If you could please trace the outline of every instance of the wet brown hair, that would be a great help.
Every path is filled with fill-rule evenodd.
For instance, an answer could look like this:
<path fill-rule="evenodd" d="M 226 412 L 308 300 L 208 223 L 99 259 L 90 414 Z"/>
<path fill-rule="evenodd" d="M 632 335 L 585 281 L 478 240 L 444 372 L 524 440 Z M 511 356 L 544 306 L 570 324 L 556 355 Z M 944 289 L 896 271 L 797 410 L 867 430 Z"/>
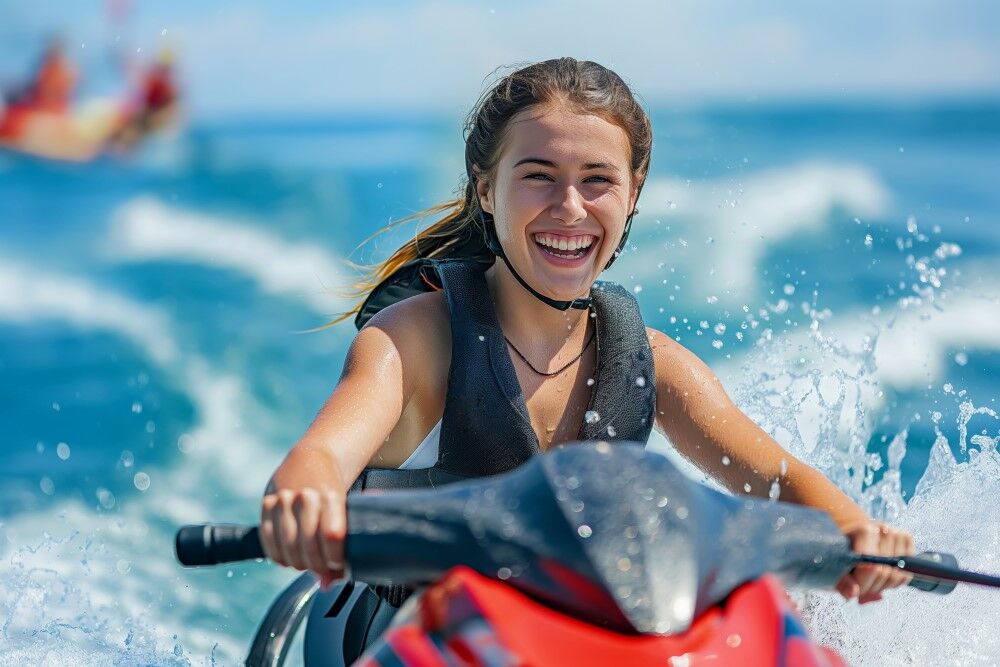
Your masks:
<path fill-rule="evenodd" d="M 652 145 L 652 130 L 649 117 L 624 81 L 613 71 L 597 63 L 566 57 L 536 63 L 520 68 L 505 76 L 480 97 L 464 123 L 466 177 L 460 187 L 463 195 L 393 222 L 381 232 L 411 220 L 445 214 L 441 219 L 422 230 L 384 261 L 371 267 L 363 280 L 355 285 L 354 296 L 360 298 L 351 311 L 341 314 L 333 323 L 348 319 L 359 311 L 366 295 L 377 285 L 391 276 L 403 265 L 421 258 L 468 258 L 490 263 L 496 258 L 486 245 L 483 224 L 492 224 L 492 217 L 481 210 L 476 188 L 477 171 L 488 180 L 494 177 L 511 120 L 522 111 L 534 106 L 561 105 L 576 113 L 595 115 L 622 128 L 629 139 L 632 173 L 639 187 L 647 176 Z"/>

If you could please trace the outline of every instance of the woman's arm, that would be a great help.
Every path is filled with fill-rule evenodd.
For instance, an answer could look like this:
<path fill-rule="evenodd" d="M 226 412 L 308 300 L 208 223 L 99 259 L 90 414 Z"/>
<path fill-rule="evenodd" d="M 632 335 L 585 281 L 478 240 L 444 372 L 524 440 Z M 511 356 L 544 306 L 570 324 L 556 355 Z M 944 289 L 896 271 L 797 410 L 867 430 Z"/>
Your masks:
<path fill-rule="evenodd" d="M 773 483 L 779 483 L 780 499 L 825 510 L 844 533 L 850 537 L 856 550 L 887 555 L 913 554 L 912 538 L 904 533 L 873 522 L 864 511 L 820 472 L 795 458 L 736 407 L 713 372 L 694 354 L 661 332 L 648 329 L 657 377 L 656 427 L 667 436 L 678 451 L 733 492 L 768 497 Z M 878 599 L 878 592 L 884 588 L 905 583 L 906 578 L 885 568 L 856 568 L 856 576 L 846 578 L 839 588 L 846 597 L 858 596 L 863 601 Z"/>
<path fill-rule="evenodd" d="M 425 340 L 436 330 L 435 322 L 425 321 L 439 314 L 432 308 L 415 309 L 413 303 L 402 302 L 380 313 L 357 335 L 348 352 L 340 380 L 309 428 L 292 448 L 269 481 L 262 504 L 260 534 L 265 553 L 276 562 L 303 570 L 314 570 L 325 582 L 343 576 L 343 540 L 346 528 L 344 501 L 351 484 L 374 456 L 395 443 L 387 441 L 400 424 L 400 418 L 417 393 L 421 381 L 434 374 L 429 366 L 440 354 L 441 342 Z"/>

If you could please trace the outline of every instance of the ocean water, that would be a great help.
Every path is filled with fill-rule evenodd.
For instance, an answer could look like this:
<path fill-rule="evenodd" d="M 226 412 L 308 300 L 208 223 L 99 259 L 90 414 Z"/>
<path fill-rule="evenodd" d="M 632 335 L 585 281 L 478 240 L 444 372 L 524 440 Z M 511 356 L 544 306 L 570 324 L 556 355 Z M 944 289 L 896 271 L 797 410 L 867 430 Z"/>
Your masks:
<path fill-rule="evenodd" d="M 386 118 L 196 126 L 129 159 L 66 166 L 0 153 L 0 664 L 237 664 L 272 596 L 295 575 L 260 562 L 201 571 L 184 571 L 173 562 L 172 533 L 183 522 L 256 520 L 260 495 L 271 472 L 307 425 L 338 378 L 352 325 L 304 334 L 348 305 L 337 289 L 353 279 L 347 260 L 364 263 L 383 257 L 414 230 L 405 225 L 358 250 L 359 243 L 390 221 L 453 196 L 463 170 L 460 118 Z M 648 323 L 675 337 L 711 364 L 740 406 L 796 455 L 817 466 L 874 513 L 911 529 L 920 548 L 954 551 L 965 566 L 1000 570 L 1000 422 L 997 402 L 1000 361 L 1000 105 L 986 101 L 913 106 L 778 106 L 704 111 L 656 110 L 654 159 L 627 253 L 607 276 L 634 290 Z M 962 587 L 947 598 L 893 590 L 882 603 L 860 607 L 828 593 L 795 593 L 813 633 L 857 665 L 994 664 L 1000 661 L 1000 599 L 997 592 Z"/>

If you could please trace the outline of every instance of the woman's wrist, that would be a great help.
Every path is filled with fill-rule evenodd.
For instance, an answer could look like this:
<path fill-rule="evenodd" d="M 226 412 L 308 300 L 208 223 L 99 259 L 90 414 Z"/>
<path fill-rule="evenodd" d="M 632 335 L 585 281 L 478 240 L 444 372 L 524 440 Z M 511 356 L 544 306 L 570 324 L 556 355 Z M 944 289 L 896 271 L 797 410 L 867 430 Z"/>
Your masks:
<path fill-rule="evenodd" d="M 305 445 L 296 445 L 289 453 L 274 473 L 268 483 L 265 495 L 284 490 L 297 491 L 306 488 L 312 488 L 322 492 L 346 493 L 347 487 L 344 477 L 334 455 L 328 448 Z"/>

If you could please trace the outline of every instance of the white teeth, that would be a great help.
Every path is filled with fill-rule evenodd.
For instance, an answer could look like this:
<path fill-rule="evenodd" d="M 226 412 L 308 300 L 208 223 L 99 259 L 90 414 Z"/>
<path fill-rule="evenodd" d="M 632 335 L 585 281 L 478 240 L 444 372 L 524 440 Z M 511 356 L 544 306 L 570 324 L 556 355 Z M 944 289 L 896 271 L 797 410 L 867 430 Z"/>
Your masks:
<path fill-rule="evenodd" d="M 568 239 L 564 237 L 560 238 L 551 235 L 541 234 L 536 234 L 533 239 L 541 245 L 557 250 L 574 252 L 578 250 L 589 248 L 593 244 L 595 237 L 588 235 L 573 237 Z"/>

